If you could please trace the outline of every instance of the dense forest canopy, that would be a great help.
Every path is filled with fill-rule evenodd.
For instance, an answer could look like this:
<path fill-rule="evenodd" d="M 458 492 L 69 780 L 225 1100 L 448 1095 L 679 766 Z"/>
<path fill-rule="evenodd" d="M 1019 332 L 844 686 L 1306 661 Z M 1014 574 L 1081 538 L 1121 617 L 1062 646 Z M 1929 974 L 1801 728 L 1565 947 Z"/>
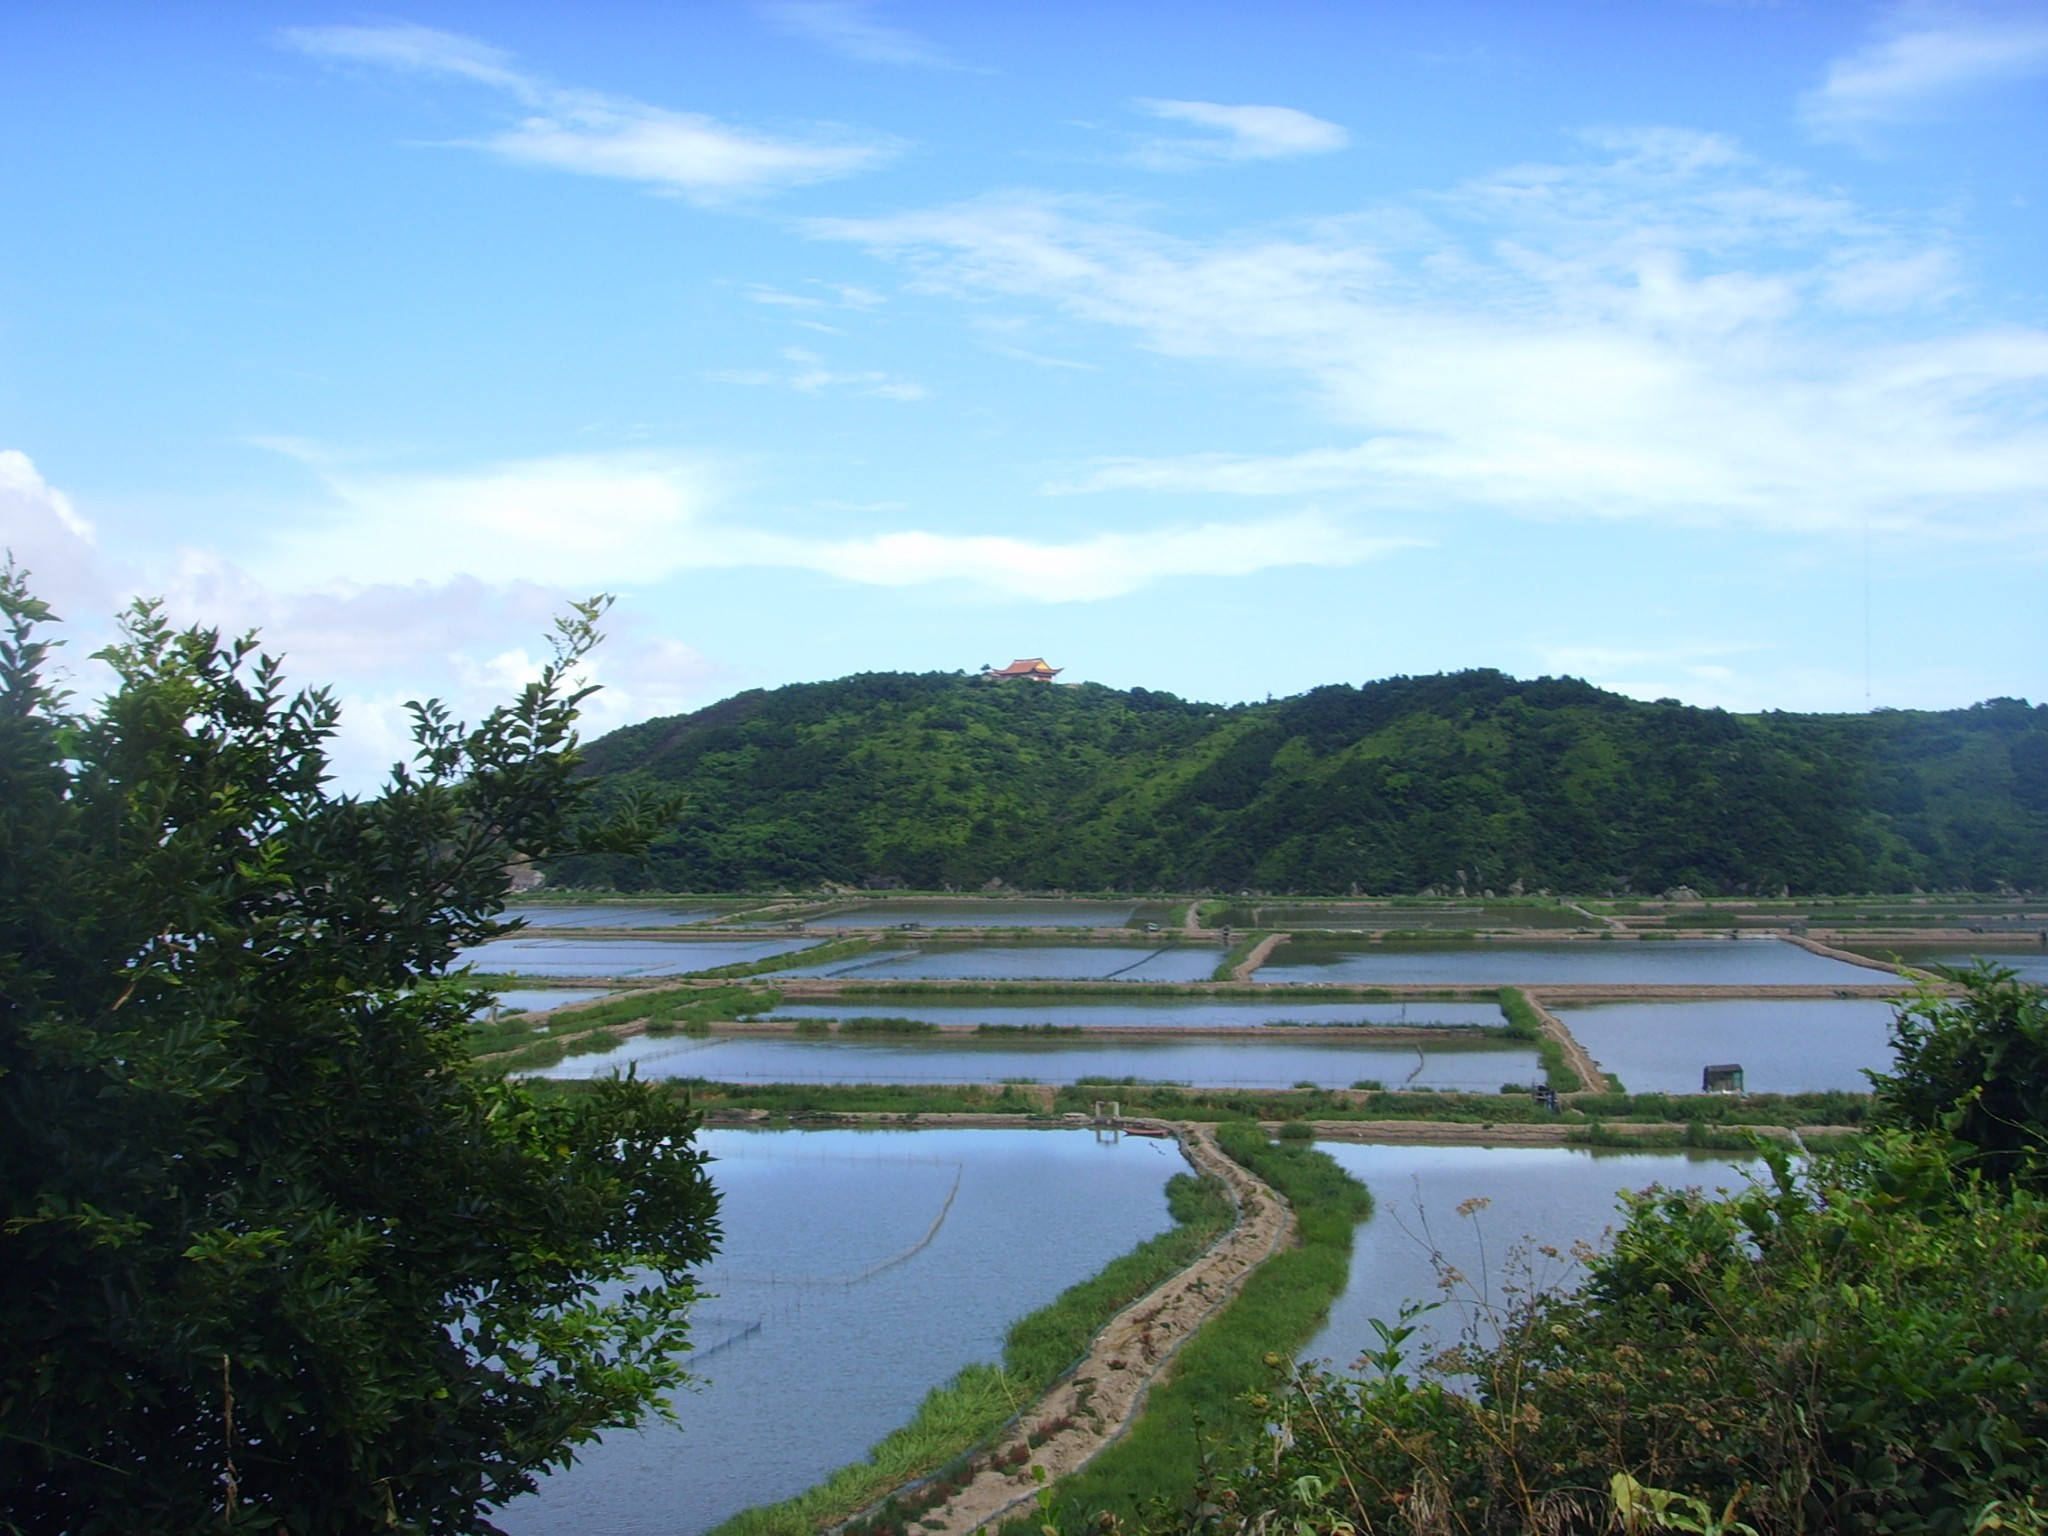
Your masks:
<path fill-rule="evenodd" d="M 1572 679 L 1517 680 L 1493 670 L 1331 685 L 1269 703 L 1217 707 L 1146 690 L 991 681 L 962 675 L 879 673 L 743 693 L 699 712 L 625 727 L 592 744 L 586 757 L 607 795 L 666 785 L 684 790 L 689 808 L 643 868 L 607 858 L 565 861 L 556 883 L 678 890 L 809 888 L 827 882 L 927 889 L 1204 890 L 1315 894 L 1695 889 L 1706 894 L 2048 888 L 2048 707 L 2004 698 L 1953 711 L 1749 715 L 1627 698 Z"/>

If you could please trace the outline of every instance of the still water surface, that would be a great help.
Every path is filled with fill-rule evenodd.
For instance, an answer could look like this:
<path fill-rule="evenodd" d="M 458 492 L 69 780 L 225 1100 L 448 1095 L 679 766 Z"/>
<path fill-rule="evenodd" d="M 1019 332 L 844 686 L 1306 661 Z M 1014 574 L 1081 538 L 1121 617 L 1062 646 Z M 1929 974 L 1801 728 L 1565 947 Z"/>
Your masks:
<path fill-rule="evenodd" d="M 1347 1368 L 1366 1349 L 1379 1347 L 1370 1320 L 1394 1321 L 1404 1300 L 1433 1301 L 1445 1295 L 1430 1254 L 1435 1250 L 1466 1279 L 1448 1293 L 1455 1303 L 1429 1315 L 1418 1338 L 1410 1340 L 1410 1364 L 1453 1341 L 1476 1315 L 1475 1296 L 1500 1300 L 1503 1282 L 1523 1284 L 1509 1255 L 1518 1248 L 1530 1256 L 1538 1282 L 1572 1284 L 1580 1273 L 1568 1257 L 1574 1241 L 1596 1242 L 1621 1220 L 1616 1193 L 1660 1183 L 1668 1187 L 1744 1188 L 1740 1164 L 1718 1155 L 1608 1153 L 1569 1148 L 1376 1146 L 1322 1141 L 1321 1149 L 1374 1192 L 1375 1214 L 1357 1230 L 1348 1286 L 1333 1306 L 1328 1324 L 1301 1355 Z M 1460 1204 L 1476 1198 L 1491 1203 L 1469 1216 L 1458 1215 Z M 1551 1245 L 1564 1257 L 1555 1261 L 1535 1253 L 1535 1245 Z"/>
<path fill-rule="evenodd" d="M 909 1419 L 923 1396 L 971 1362 L 996 1360 L 1006 1327 L 1169 1224 L 1163 1184 L 1187 1166 L 1174 1143 L 1127 1139 L 1106 1146 L 1077 1131 L 926 1131 L 703 1132 L 723 1201 L 724 1250 L 701 1282 L 712 1293 L 694 1313 L 692 1370 L 709 1383 L 676 1399 L 682 1426 L 611 1432 L 571 1467 L 493 1517 L 511 1536 L 695 1536 L 743 1509 L 803 1492 Z M 895 1264 L 874 1269 L 917 1245 L 944 1211 L 932 1241 Z"/>
<path fill-rule="evenodd" d="M 474 966 L 480 973 L 559 977 L 613 976 L 618 977 L 676 975 L 790 954 L 812 946 L 816 940 L 618 940 L 521 937 L 496 940 L 460 952 L 458 963 Z"/>
<path fill-rule="evenodd" d="M 1970 950 L 1953 946 L 1933 947 L 1899 945 L 1895 951 L 1908 964 L 1921 967 L 1937 965 L 1965 971 L 1980 961 L 2015 971 L 2023 981 L 2038 985 L 2048 985 L 2048 951 L 1989 948 Z M 1860 945 L 1859 949 L 1875 954 L 1878 958 L 1891 959 L 1893 951 L 1878 945 Z"/>
<path fill-rule="evenodd" d="M 1137 911 L 1138 903 L 1068 902 L 989 899 L 878 902 L 804 920 L 810 927 L 892 927 L 908 923 L 934 928 L 961 927 L 1123 927 Z"/>
<path fill-rule="evenodd" d="M 1280 948 L 1252 979 L 1269 983 L 1440 984 L 1477 985 L 1538 984 L 1718 985 L 1877 984 L 1886 981 L 1884 973 L 1816 954 L 1780 940 L 1556 943 L 1548 946 L 1497 944 L 1372 945 L 1291 943 Z"/>
<path fill-rule="evenodd" d="M 856 977 L 863 980 L 923 979 L 964 980 L 1118 980 L 1168 982 L 1207 981 L 1224 953 L 1216 947 L 1016 945 L 1012 947 L 934 944 L 911 949 L 891 950 L 815 967 L 796 967 L 775 974 L 790 976 Z"/>
<path fill-rule="evenodd" d="M 1089 998 L 977 999 L 969 1002 L 925 1004 L 892 996 L 810 1004 L 783 1002 L 774 1009 L 777 1017 L 833 1019 L 883 1015 L 939 1024 L 1029 1027 L 1036 1025 L 1190 1029 L 1258 1026 L 1271 1023 L 1323 1026 L 1501 1026 L 1505 1020 L 1493 1003 L 1420 1001 L 1391 1003 L 1300 1003 L 1278 996 L 1241 1001 L 1230 998 L 1138 998 L 1127 1002 Z"/>
<path fill-rule="evenodd" d="M 1791 1093 L 1828 1090 L 1869 1091 L 1863 1069 L 1884 1069 L 1891 1064 L 1888 1029 L 1894 1011 L 1887 1001 L 1817 1000 L 1620 1003 L 1556 1009 L 1561 1019 L 1603 1068 L 1617 1075 L 1630 1092 L 1700 1093 L 1702 1068 L 1711 1063 L 1739 1063 L 1749 1092 Z"/>
<path fill-rule="evenodd" d="M 602 1055 L 573 1056 L 537 1075 L 555 1078 L 598 1078 L 632 1064 L 643 1078 L 697 1077 L 730 1083 L 877 1084 L 992 1084 L 1010 1080 L 1070 1085 L 1085 1077 L 1123 1078 L 1211 1087 L 1284 1088 L 1303 1083 L 1339 1089 L 1370 1078 L 1387 1086 L 1495 1092 L 1506 1082 L 1530 1083 L 1542 1077 L 1537 1054 L 1528 1048 L 1481 1043 L 1398 1047 L 1329 1040 L 1067 1038 L 1017 1042 L 971 1039 L 813 1039 L 705 1036 L 637 1037 Z"/>
<path fill-rule="evenodd" d="M 591 1000 L 609 995 L 607 989 L 563 987 L 559 988 L 511 988 L 498 991 L 496 997 L 500 1010 L 536 1013 L 578 1002 Z M 488 1014 L 488 1007 L 479 1013 Z"/>
<path fill-rule="evenodd" d="M 699 923 L 720 915 L 722 909 L 629 904 L 512 906 L 503 914 L 507 920 L 520 919 L 532 928 L 655 928 Z"/>
<path fill-rule="evenodd" d="M 1378 907 L 1343 904 L 1235 904 L 1209 919 L 1210 925 L 1271 929 L 1306 928 L 1338 931 L 1531 929 L 1586 929 L 1598 924 L 1569 908 L 1483 903 L 1432 904 L 1426 907 Z"/>

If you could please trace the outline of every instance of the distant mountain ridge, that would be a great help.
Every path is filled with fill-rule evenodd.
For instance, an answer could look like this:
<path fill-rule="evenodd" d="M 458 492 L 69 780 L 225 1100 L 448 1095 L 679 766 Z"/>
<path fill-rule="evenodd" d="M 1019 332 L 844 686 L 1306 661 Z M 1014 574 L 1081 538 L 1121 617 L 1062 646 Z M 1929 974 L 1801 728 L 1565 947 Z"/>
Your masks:
<path fill-rule="evenodd" d="M 691 808 L 643 869 L 605 857 L 561 861 L 556 882 L 670 890 L 809 888 L 828 882 L 934 889 L 1198 890 L 1317 894 L 1693 888 L 1705 894 L 2048 888 L 2048 707 L 2005 698 L 1953 711 L 1749 715 L 1627 698 L 1570 678 L 1519 681 L 1491 669 L 1328 686 L 1269 703 L 1213 707 L 1163 693 L 931 674 L 877 673 L 742 693 L 702 710 L 615 730 L 586 748 L 605 795 L 638 778 L 685 787 Z"/>

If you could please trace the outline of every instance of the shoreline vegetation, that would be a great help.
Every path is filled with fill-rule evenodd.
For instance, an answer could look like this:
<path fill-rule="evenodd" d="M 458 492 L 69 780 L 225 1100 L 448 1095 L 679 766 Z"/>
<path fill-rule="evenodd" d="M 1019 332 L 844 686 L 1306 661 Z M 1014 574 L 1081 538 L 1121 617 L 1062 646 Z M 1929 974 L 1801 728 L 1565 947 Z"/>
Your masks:
<path fill-rule="evenodd" d="M 1216 1177 L 1177 1173 L 1167 1183 L 1167 1200 L 1174 1224 L 1012 1325 L 1005 1338 L 999 1363 L 972 1363 L 926 1396 L 909 1423 L 882 1438 L 863 1461 L 843 1467 L 795 1498 L 741 1512 L 714 1528 L 710 1536 L 803 1536 L 850 1521 L 861 1535 L 902 1530 L 910 1503 L 936 1504 L 969 1475 L 974 1453 L 1030 1411 L 1054 1384 L 1070 1374 L 1086 1355 L 1090 1341 L 1118 1312 L 1195 1263 L 1230 1229 L 1236 1210 L 1227 1187 Z"/>
<path fill-rule="evenodd" d="M 1327 1156 L 1298 1140 L 1270 1141 L 1258 1125 L 1240 1121 L 1219 1125 L 1216 1139 L 1225 1153 L 1275 1190 L 1293 1208 L 1298 1237 L 1259 1267 L 1226 1306 L 1190 1340 L 1151 1391 L 1144 1411 L 1125 1432 L 1075 1475 L 1059 1480 L 1052 1499 L 1063 1529 L 1079 1529 L 1102 1510 L 1132 1520 L 1153 1503 L 1180 1504 L 1202 1476 L 1205 1447 L 1243 1440 L 1265 1417 L 1252 1396 L 1271 1381 L 1273 1356 L 1289 1358 L 1312 1339 L 1347 1281 L 1355 1228 L 1373 1212 L 1372 1194 Z M 1021 1516 L 1002 1525 L 1003 1536 L 1035 1536 L 1041 1521 Z"/>

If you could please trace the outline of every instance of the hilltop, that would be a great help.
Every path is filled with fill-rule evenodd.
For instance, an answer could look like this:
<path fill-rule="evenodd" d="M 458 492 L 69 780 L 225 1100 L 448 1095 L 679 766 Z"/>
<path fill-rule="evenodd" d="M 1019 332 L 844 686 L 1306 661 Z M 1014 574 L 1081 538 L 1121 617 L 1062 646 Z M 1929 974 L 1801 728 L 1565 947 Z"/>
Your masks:
<path fill-rule="evenodd" d="M 998 682 L 956 674 L 877 673 L 742 693 L 703 710 L 622 728 L 588 745 L 587 765 L 608 794 L 639 779 L 686 788 L 691 809 L 642 870 L 599 857 L 561 861 L 555 883 L 677 890 L 811 888 L 825 882 L 934 889 L 1199 890 L 1340 894 L 1695 889 L 1704 894 L 2048 888 L 2048 708 L 2006 698 L 1951 711 L 1749 715 L 1624 697 L 1572 679 L 1517 680 L 1491 669 L 1328 686 L 1272 702 L 1219 707 L 1142 689 Z"/>

